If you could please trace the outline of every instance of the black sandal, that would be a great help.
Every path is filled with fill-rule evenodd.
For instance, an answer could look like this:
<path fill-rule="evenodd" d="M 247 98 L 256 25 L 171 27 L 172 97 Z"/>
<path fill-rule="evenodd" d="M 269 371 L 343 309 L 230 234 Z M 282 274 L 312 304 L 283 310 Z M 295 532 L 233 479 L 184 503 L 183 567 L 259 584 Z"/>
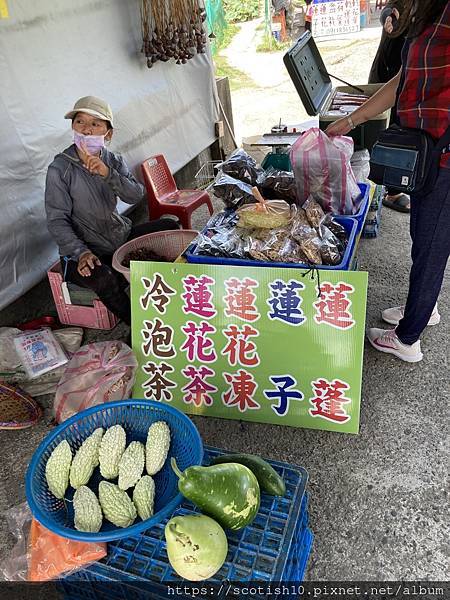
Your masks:
<path fill-rule="evenodd" d="M 408 205 L 410 204 L 410 199 L 408 195 L 403 193 L 393 196 L 385 195 L 382 201 L 383 205 L 396 211 L 404 213 L 410 213 L 410 209 Z"/>

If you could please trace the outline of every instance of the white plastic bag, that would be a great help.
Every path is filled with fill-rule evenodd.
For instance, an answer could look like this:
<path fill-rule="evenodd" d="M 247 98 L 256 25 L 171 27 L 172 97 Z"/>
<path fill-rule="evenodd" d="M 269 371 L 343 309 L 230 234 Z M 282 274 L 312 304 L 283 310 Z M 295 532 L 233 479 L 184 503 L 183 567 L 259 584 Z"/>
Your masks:
<path fill-rule="evenodd" d="M 351 167 L 357 182 L 365 182 L 368 178 L 370 171 L 370 152 L 366 149 L 355 151 L 351 159 Z"/>
<path fill-rule="evenodd" d="M 357 201 L 360 191 L 350 165 L 350 161 L 353 153 L 353 139 L 343 136 L 329 137 L 320 128 L 312 128 L 299 137 L 291 148 L 290 157 L 296 181 L 299 205 L 302 205 L 310 195 L 320 204 L 325 212 L 330 212 L 334 214 L 353 214 L 357 212 L 359 205 Z"/>
<path fill-rule="evenodd" d="M 107 402 L 129 398 L 134 382 L 137 366 L 137 362 L 131 349 L 125 344 L 119 341 L 107 341 L 94 343 L 83 346 L 72 357 L 56 390 L 54 405 L 55 418 L 59 423 L 77 413 L 91 407 Z"/>
<path fill-rule="evenodd" d="M 0 379 L 12 385 L 19 385 L 25 391 L 34 397 L 55 392 L 57 384 L 61 378 L 67 363 L 59 367 L 41 375 L 37 378 L 29 379 L 14 346 L 14 337 L 22 332 L 16 328 L 5 327 L 0 329 Z M 70 358 L 74 352 L 78 350 L 81 344 L 83 335 L 83 329 L 79 327 L 68 327 L 57 330 L 52 332 L 64 349 L 66 355 Z"/>

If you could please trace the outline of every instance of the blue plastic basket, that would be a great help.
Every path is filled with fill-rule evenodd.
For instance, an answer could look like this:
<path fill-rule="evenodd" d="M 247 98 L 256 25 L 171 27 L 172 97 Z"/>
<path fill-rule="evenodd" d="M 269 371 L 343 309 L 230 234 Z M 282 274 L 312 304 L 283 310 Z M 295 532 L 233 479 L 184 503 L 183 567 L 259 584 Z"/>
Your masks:
<path fill-rule="evenodd" d="M 302 581 L 311 549 L 313 536 L 308 527 L 308 500 L 305 491 L 307 473 L 302 467 L 272 460 L 268 461 L 286 482 L 286 494 L 282 497 L 273 497 L 262 493 L 260 509 L 254 521 L 242 530 L 235 532 L 227 530 L 229 549 L 225 562 L 220 571 L 207 582 L 217 589 L 229 582 L 245 585 L 249 581 L 267 582 L 280 581 Z M 167 519 L 137 536 L 119 540 L 108 545 L 108 555 L 100 561 L 70 575 L 61 582 L 66 597 L 74 600 L 130 598 L 137 600 L 151 598 L 155 600 L 167 598 L 167 585 L 180 585 L 180 579 L 168 562 L 164 532 Z M 186 500 L 172 515 L 190 514 L 198 510 Z M 205 445 L 204 465 L 208 465 L 211 458 L 225 452 Z M 181 600 L 188 596 L 177 595 Z"/>
<path fill-rule="evenodd" d="M 47 528 L 60 536 L 81 541 L 109 541 L 133 536 L 159 522 L 174 511 L 177 506 L 181 504 L 183 497 L 178 491 L 178 479 L 170 466 L 170 458 L 175 457 L 179 468 L 183 470 L 192 465 L 202 464 L 203 445 L 199 434 L 193 422 L 182 412 L 171 406 L 147 400 L 127 400 L 103 404 L 84 411 L 65 421 L 47 436 L 37 449 L 30 463 L 26 476 L 26 496 L 33 516 Z M 98 427 L 107 428 L 117 424 L 121 424 L 127 435 L 127 443 L 138 441 L 145 443 L 149 427 L 152 423 L 162 420 L 167 423 L 171 432 L 171 441 L 168 458 L 162 470 L 154 476 L 155 486 L 155 514 L 149 519 L 142 522 L 139 518 L 135 524 L 125 529 L 119 528 L 104 520 L 101 530 L 97 533 L 78 532 L 73 525 L 73 516 L 72 499 L 74 491 L 69 486 L 65 501 L 56 499 L 48 488 L 45 476 L 45 466 L 52 451 L 63 440 L 68 440 L 73 452 L 79 448 L 84 440 Z M 97 467 L 88 485 L 96 492 L 101 478 Z"/>
<path fill-rule="evenodd" d="M 360 203 L 359 207 L 358 212 L 353 215 L 348 215 L 348 217 L 356 220 L 358 224 L 357 231 L 357 235 L 360 233 L 364 225 L 369 208 L 370 200 L 370 184 L 358 183 L 361 192 L 360 199 Z"/>
<path fill-rule="evenodd" d="M 196 246 L 195 242 L 188 247 L 185 253 L 185 257 L 189 263 L 200 264 L 210 264 L 236 266 L 292 268 L 310 269 L 311 265 L 300 263 L 270 262 L 246 259 L 241 259 L 218 257 L 195 254 Z M 344 227 L 348 236 L 348 243 L 342 261 L 337 266 L 320 265 L 314 267 L 322 270 L 349 270 L 351 262 L 356 250 L 356 246 L 358 223 L 355 218 L 347 217 L 334 217 L 335 221 Z M 202 232 L 207 234 L 207 228 Z"/>

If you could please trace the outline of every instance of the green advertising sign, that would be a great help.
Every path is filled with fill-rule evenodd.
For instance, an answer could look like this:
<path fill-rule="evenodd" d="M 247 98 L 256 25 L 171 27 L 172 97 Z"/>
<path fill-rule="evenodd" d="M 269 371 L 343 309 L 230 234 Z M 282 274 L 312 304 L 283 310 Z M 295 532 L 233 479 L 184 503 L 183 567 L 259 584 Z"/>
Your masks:
<path fill-rule="evenodd" d="M 200 415 L 351 433 L 358 433 L 359 421 L 367 284 L 367 273 L 342 271 L 320 271 L 320 298 L 317 277 L 311 279 L 311 272 L 295 269 L 231 267 L 224 266 L 133 262 L 131 270 L 132 330 L 133 347 L 139 366 L 133 396 L 169 403 L 187 413 Z"/>

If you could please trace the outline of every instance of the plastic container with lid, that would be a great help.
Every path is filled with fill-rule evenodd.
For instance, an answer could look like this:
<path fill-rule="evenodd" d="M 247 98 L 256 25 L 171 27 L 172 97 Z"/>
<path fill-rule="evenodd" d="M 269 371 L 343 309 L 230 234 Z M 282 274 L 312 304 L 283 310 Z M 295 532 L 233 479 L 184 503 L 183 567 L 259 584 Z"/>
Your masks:
<path fill-rule="evenodd" d="M 383 86 L 383 84 L 356 84 L 359 89 L 349 86 L 339 86 L 334 88 L 318 48 L 310 32 L 306 31 L 295 44 L 284 56 L 284 63 L 306 110 L 310 116 L 319 115 L 319 127 L 324 130 L 332 122 L 349 113 L 335 111 L 331 109 L 335 95 L 339 92 L 358 95 L 362 94 L 361 89 L 366 95 L 371 96 Z M 352 130 L 349 134 L 354 140 L 356 148 L 366 148 L 370 150 L 377 139 L 378 133 L 388 127 L 391 110 L 387 110 Z"/>

